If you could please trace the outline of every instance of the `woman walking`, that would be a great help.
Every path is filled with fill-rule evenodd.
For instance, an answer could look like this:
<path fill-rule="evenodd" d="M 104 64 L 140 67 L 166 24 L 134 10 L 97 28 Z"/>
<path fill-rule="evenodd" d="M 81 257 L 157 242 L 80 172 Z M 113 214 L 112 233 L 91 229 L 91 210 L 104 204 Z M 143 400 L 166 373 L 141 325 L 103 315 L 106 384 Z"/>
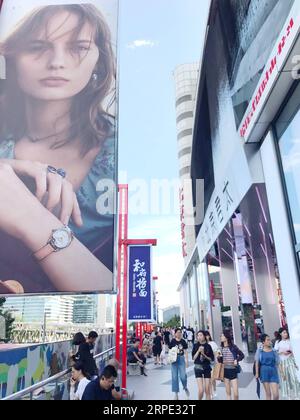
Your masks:
<path fill-rule="evenodd" d="M 172 372 L 172 392 L 175 394 L 174 399 L 177 400 L 179 399 L 179 376 L 181 381 L 181 382 L 188 399 L 190 397 L 190 393 L 187 387 L 187 380 L 186 367 L 188 364 L 188 355 L 187 351 L 188 347 L 187 343 L 182 337 L 182 331 L 179 327 L 175 331 L 175 338 L 171 342 L 169 347 L 170 349 L 175 348 L 177 349 L 177 358 L 175 362 L 171 364 Z"/>
<path fill-rule="evenodd" d="M 277 354 L 273 349 L 271 340 L 269 336 L 265 334 L 261 335 L 261 340 L 263 347 L 257 350 L 255 358 L 256 366 L 256 379 L 260 379 L 263 384 L 265 391 L 266 396 L 266 400 L 279 400 L 279 376 L 278 372 L 279 362 L 279 358 Z"/>
<path fill-rule="evenodd" d="M 298 378 L 297 372 L 299 369 L 297 365 L 294 357 L 289 335 L 287 328 L 282 328 L 279 330 L 280 338 L 275 345 L 275 350 L 278 352 L 280 360 L 280 378 L 282 398 L 290 400 L 298 400 L 300 397 L 300 384 Z"/>
<path fill-rule="evenodd" d="M 209 331 L 206 331 L 205 334 L 207 343 L 210 345 L 213 351 L 214 356 L 214 360 L 211 365 L 214 367 L 217 359 L 218 355 L 219 346 L 214 342 Z M 211 385 L 212 399 L 217 398 L 216 385 L 216 380 L 212 378 L 211 379 Z"/>
<path fill-rule="evenodd" d="M 232 338 L 229 332 L 224 332 L 221 337 L 221 355 L 218 359 L 219 362 L 224 364 L 224 378 L 227 396 L 227 400 L 232 400 L 232 390 L 234 400 L 239 400 L 238 379 L 238 375 L 240 371 L 239 362 L 245 358 L 243 354 L 233 342 Z"/>
<path fill-rule="evenodd" d="M 155 337 L 153 341 L 153 355 L 155 359 L 155 360 L 154 364 L 157 365 L 157 364 L 161 365 L 161 361 L 162 345 L 163 339 L 162 335 L 160 331 L 159 331 L 155 333 Z"/>
<path fill-rule="evenodd" d="M 193 347 L 192 354 L 193 360 L 195 364 L 195 376 L 197 381 L 199 394 L 199 400 L 202 400 L 205 392 L 206 400 L 211 400 L 211 364 L 214 360 L 214 354 L 212 348 L 208 343 L 204 331 L 199 331 L 197 335 L 197 343 L 195 343 Z"/>

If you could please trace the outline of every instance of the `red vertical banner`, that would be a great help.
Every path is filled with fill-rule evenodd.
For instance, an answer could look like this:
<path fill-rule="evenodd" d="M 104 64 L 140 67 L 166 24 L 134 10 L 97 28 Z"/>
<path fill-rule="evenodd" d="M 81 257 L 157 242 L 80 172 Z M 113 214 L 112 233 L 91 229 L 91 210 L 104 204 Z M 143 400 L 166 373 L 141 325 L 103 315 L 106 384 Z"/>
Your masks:
<path fill-rule="evenodd" d="M 156 246 L 157 240 L 152 239 L 128 240 L 128 185 L 118 185 L 119 196 L 118 231 L 118 258 L 117 281 L 118 294 L 117 295 L 116 320 L 116 359 L 122 364 L 122 389 L 126 391 L 127 382 L 127 334 L 128 312 L 128 268 L 129 264 L 128 257 L 128 247 L 131 245 L 149 245 Z M 142 344 L 143 330 L 141 323 L 136 324 L 136 337 L 140 339 Z M 124 396 L 126 399 L 126 393 L 125 391 Z"/>
<path fill-rule="evenodd" d="M 141 341 L 141 349 L 143 345 L 143 339 L 145 331 L 146 325 L 145 323 L 142 324 L 141 333 L 141 339 L 140 337 Z"/>
<path fill-rule="evenodd" d="M 136 328 L 135 332 L 136 334 L 136 338 L 140 340 L 140 345 L 139 347 L 141 350 L 143 342 L 144 328 L 144 324 L 139 322 L 140 323 L 136 323 Z"/>
<path fill-rule="evenodd" d="M 127 248 L 126 241 L 128 237 L 128 185 L 119 185 L 119 206 L 118 229 L 118 263 L 117 286 L 118 292 L 117 297 L 116 320 L 116 358 L 120 363 L 122 360 L 122 388 L 126 389 L 127 359 L 127 257 Z M 122 359 L 121 356 L 121 345 L 122 347 Z"/>
<path fill-rule="evenodd" d="M 127 246 L 124 246 L 124 273 L 123 280 L 124 278 L 123 287 L 123 299 L 122 318 L 123 322 L 122 333 L 122 388 L 126 390 L 127 380 L 127 281 L 128 259 L 128 250 Z"/>
<path fill-rule="evenodd" d="M 124 214 L 125 210 L 125 205 L 127 185 L 119 185 L 118 190 L 119 203 L 118 220 L 118 260 L 117 283 L 117 297 L 116 320 L 116 358 L 120 363 L 121 359 L 121 352 L 120 348 L 121 344 L 121 318 L 123 285 L 124 263 L 124 241 L 127 236 L 127 233 L 125 233 L 125 217 L 129 217 Z"/>

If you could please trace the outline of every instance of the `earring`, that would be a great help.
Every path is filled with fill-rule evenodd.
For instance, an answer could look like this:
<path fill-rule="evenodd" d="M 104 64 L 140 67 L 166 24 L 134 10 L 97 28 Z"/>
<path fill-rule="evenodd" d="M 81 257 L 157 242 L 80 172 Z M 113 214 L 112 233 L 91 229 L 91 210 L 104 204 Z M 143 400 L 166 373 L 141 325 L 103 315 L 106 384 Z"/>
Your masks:
<path fill-rule="evenodd" d="M 93 73 L 92 78 L 93 81 L 96 82 L 98 81 L 98 74 L 97 73 Z"/>

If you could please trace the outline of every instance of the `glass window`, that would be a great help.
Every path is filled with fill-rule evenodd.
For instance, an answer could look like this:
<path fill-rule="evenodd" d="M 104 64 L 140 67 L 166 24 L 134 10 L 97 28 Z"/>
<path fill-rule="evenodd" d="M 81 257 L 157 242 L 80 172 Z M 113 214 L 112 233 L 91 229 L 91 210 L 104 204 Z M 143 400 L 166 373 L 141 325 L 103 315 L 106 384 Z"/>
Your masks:
<path fill-rule="evenodd" d="M 186 95 L 180 98 L 176 101 L 176 107 L 185 102 L 193 100 L 192 99 L 192 95 Z"/>
<path fill-rule="evenodd" d="M 199 302 L 206 303 L 207 303 L 209 299 L 208 280 L 207 267 L 205 263 L 199 263 L 197 267 L 198 286 Z"/>
<path fill-rule="evenodd" d="M 297 87 L 286 107 L 280 116 L 276 124 L 277 137 L 279 141 L 279 145 L 283 168 L 285 180 L 295 233 L 297 244 L 300 244 L 300 160 L 300 83 Z"/>
<path fill-rule="evenodd" d="M 179 158 L 180 158 L 188 154 L 191 154 L 192 150 L 192 148 L 190 147 L 188 147 L 183 149 L 179 152 L 178 157 Z"/>
<path fill-rule="evenodd" d="M 184 130 L 178 134 L 177 139 L 179 140 L 183 138 L 193 134 L 193 130 L 191 129 L 187 129 L 185 130 Z"/>
<path fill-rule="evenodd" d="M 193 113 L 192 111 L 188 111 L 178 116 L 176 120 L 177 122 L 178 123 L 188 118 L 193 118 Z"/>
<path fill-rule="evenodd" d="M 190 274 L 189 279 L 190 285 L 191 303 L 191 307 L 195 307 L 197 304 L 197 295 L 196 280 L 193 270 Z"/>
<path fill-rule="evenodd" d="M 180 170 L 179 174 L 181 175 L 179 176 L 183 176 L 186 175 L 190 173 L 190 167 L 184 167 L 184 168 Z"/>

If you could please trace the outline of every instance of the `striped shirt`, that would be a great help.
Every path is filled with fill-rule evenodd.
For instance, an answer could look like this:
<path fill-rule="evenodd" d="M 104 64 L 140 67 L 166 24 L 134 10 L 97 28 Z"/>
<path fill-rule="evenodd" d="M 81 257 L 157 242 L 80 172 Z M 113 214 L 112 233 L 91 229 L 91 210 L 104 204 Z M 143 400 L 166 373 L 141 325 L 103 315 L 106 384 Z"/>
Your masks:
<path fill-rule="evenodd" d="M 226 365 L 234 365 L 234 357 L 229 347 L 225 347 L 222 349 L 223 363 Z"/>

